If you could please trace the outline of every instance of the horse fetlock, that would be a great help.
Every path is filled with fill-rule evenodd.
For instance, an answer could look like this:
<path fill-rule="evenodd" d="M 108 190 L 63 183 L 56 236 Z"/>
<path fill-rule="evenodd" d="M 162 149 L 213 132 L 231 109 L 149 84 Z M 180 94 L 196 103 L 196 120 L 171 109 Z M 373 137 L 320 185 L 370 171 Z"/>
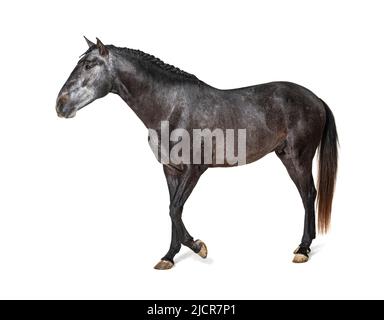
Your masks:
<path fill-rule="evenodd" d="M 303 254 L 308 256 L 308 255 L 311 251 L 311 249 L 307 246 L 300 244 L 302 245 L 300 245 L 295 249 L 293 253 L 296 254 L 298 253 Z"/>
<path fill-rule="evenodd" d="M 183 245 L 190 248 L 194 251 L 195 251 L 195 240 L 194 242 L 193 238 L 185 238 L 187 239 L 183 239 L 181 242 Z"/>

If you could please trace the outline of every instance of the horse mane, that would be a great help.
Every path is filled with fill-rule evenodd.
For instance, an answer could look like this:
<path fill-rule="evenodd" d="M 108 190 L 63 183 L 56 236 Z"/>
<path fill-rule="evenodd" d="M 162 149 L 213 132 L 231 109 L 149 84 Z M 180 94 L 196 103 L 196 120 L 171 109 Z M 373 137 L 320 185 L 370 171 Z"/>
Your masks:
<path fill-rule="evenodd" d="M 108 47 L 124 56 L 133 57 L 137 58 L 138 60 L 146 62 L 155 66 L 159 68 L 164 71 L 170 75 L 175 75 L 185 80 L 191 80 L 195 81 L 200 82 L 200 81 L 195 75 L 191 74 L 165 62 L 151 54 L 146 53 L 140 50 L 133 49 L 127 48 L 116 47 L 112 45 L 106 47 Z"/>

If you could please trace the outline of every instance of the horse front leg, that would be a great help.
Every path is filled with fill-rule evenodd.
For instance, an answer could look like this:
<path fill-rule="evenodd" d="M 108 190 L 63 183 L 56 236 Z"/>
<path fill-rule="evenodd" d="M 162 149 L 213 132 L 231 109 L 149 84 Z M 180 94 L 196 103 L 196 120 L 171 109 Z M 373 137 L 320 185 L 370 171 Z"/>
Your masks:
<path fill-rule="evenodd" d="M 176 254 L 180 251 L 181 247 L 181 242 L 178 237 L 176 228 L 174 223 L 172 221 L 172 231 L 171 242 L 169 250 L 165 256 L 156 264 L 154 268 L 160 270 L 166 270 L 172 268 L 174 264 L 174 260 L 173 260 Z"/>
<path fill-rule="evenodd" d="M 208 167 L 197 165 L 185 165 L 181 171 L 176 169 L 164 166 L 164 171 L 167 181 L 170 197 L 170 209 L 169 213 L 172 221 L 172 238 L 170 248 L 167 253 L 155 267 L 155 269 L 164 270 L 172 268 L 174 264 L 174 257 L 180 250 L 182 244 L 188 247 L 203 258 L 207 258 L 207 246 L 200 240 L 194 240 L 187 230 L 182 220 L 182 213 L 184 204 L 196 185 L 200 177 Z"/>

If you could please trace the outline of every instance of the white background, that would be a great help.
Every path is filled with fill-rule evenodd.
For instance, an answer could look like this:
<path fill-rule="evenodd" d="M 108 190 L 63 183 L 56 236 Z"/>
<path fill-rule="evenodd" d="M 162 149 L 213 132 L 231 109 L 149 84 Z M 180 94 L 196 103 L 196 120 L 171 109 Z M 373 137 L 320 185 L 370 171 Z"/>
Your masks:
<path fill-rule="evenodd" d="M 0 15 L 1 50 L 0 177 L 0 298 L 68 298 L 167 299 L 246 298 L 383 298 L 383 242 L 384 214 L 382 206 L 383 156 L 383 88 L 384 26 L 382 1 L 237 1 L 78 1 L 53 1 L 15 1 L 3 3 Z M 147 131 L 131 110 L 118 96 L 110 95 L 81 110 L 73 120 L 58 119 L 54 108 L 57 94 L 86 47 L 83 34 L 93 40 L 97 35 L 104 43 L 141 49 L 196 75 L 205 82 L 220 88 L 233 88 L 277 80 L 288 80 L 306 86 L 327 102 L 336 116 L 340 140 L 340 167 L 330 235 L 316 239 L 310 261 L 302 266 L 291 263 L 292 253 L 301 238 L 304 213 L 298 193 L 280 161 L 272 154 L 251 165 L 230 169 L 211 169 L 205 173 L 185 206 L 184 220 L 192 235 L 205 241 L 209 250 L 209 258 L 204 261 L 184 247 L 177 257 L 175 268 L 169 271 L 155 271 L 152 266 L 167 252 L 170 239 L 170 220 L 168 214 L 168 193 L 161 166 L 155 159 L 147 143 Z"/>

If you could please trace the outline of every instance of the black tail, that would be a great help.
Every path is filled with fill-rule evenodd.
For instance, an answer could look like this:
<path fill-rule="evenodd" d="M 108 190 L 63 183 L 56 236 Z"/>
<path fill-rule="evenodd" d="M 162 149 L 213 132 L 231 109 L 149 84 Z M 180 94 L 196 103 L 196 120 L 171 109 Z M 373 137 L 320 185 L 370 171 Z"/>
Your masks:
<path fill-rule="evenodd" d="M 320 145 L 319 146 L 318 180 L 317 185 L 317 201 L 318 223 L 318 229 L 320 233 L 326 233 L 330 225 L 332 204 L 337 172 L 338 152 L 338 138 L 334 116 L 333 116 L 332 112 L 325 102 L 323 101 L 326 112 L 326 121 Z"/>

